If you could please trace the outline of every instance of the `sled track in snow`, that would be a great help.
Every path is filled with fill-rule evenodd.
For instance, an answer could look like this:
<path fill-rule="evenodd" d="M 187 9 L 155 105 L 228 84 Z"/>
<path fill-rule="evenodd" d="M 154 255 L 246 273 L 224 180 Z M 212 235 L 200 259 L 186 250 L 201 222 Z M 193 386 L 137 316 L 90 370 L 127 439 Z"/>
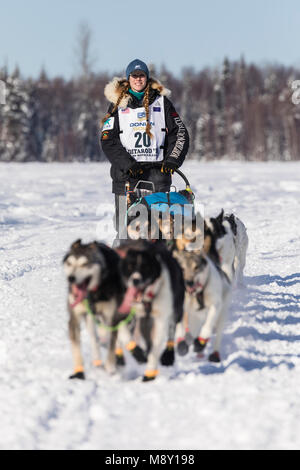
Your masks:
<path fill-rule="evenodd" d="M 178 358 L 173 368 L 163 368 L 156 382 L 145 384 L 140 383 L 142 369 L 132 361 L 121 373 L 111 378 L 102 370 L 93 370 L 90 364 L 90 352 L 87 334 L 83 334 L 83 347 L 86 360 L 87 381 L 83 383 L 68 382 L 67 378 L 71 371 L 71 352 L 67 333 L 66 288 L 61 262 L 68 247 L 75 239 L 92 240 L 96 238 L 96 227 L 102 225 L 97 213 L 100 202 L 112 206 L 108 165 L 51 165 L 51 173 L 47 166 L 31 164 L 24 166 L 1 165 L 0 246 L 0 413 L 1 417 L 0 448 L 27 449 L 113 449 L 156 448 L 191 449 L 274 448 L 297 449 L 300 445 L 300 327 L 300 263 L 299 210 L 300 188 L 295 176 L 300 170 L 299 164 L 249 165 L 232 162 L 201 164 L 190 162 L 187 173 L 198 202 L 206 202 L 206 213 L 216 215 L 221 208 L 234 211 L 247 225 L 250 242 L 246 269 L 245 288 L 235 290 L 231 309 L 224 331 L 221 365 L 208 363 L 209 345 L 204 359 L 196 359 L 191 350 L 187 357 Z M 114 235 L 113 230 L 104 234 L 103 239 L 110 244 Z M 95 190 L 87 191 L 86 180 Z M 37 207 L 43 218 L 34 216 Z M 6 224 L 10 216 L 12 224 Z"/>

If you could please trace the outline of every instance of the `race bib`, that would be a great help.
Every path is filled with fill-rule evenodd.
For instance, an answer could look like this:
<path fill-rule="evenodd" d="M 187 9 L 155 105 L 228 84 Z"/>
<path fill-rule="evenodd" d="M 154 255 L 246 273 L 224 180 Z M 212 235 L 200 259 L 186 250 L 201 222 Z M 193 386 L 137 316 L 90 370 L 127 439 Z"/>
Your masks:
<path fill-rule="evenodd" d="M 146 120 L 146 113 L 143 107 L 134 109 L 130 108 L 123 109 L 119 108 L 120 138 L 121 142 L 128 152 L 136 161 L 143 162 L 159 162 L 163 160 L 164 152 L 165 130 L 164 102 L 162 97 L 158 97 L 155 101 L 149 108 L 149 119 L 151 126 L 151 133 L 153 137 L 148 136 L 146 132 L 147 121 Z"/>

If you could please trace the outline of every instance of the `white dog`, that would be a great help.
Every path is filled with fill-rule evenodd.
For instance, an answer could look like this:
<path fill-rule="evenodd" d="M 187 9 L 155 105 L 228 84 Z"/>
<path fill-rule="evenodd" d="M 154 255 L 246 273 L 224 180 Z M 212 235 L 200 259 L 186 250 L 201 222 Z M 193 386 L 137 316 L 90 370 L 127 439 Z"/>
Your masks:
<path fill-rule="evenodd" d="M 231 282 L 238 285 L 243 285 L 243 274 L 246 262 L 246 257 L 249 241 L 246 228 L 242 221 L 238 217 L 233 214 L 224 214 L 223 210 L 217 217 L 206 220 L 207 225 L 212 231 L 216 240 L 216 246 L 220 259 L 221 268 L 228 276 Z"/>
<path fill-rule="evenodd" d="M 188 330 L 194 341 L 194 349 L 197 353 L 203 351 L 212 334 L 216 332 L 215 339 L 213 345 L 213 353 L 209 356 L 209 360 L 213 362 L 220 362 L 220 348 L 224 324 L 231 300 L 231 284 L 226 274 L 211 261 L 209 257 L 199 252 L 179 251 L 175 250 L 173 253 L 177 259 L 183 270 L 186 287 L 185 308 L 185 320 L 177 328 L 176 334 L 178 345 L 178 354 L 183 355 L 188 352 L 189 341 L 186 337 L 186 323 L 188 323 Z"/>

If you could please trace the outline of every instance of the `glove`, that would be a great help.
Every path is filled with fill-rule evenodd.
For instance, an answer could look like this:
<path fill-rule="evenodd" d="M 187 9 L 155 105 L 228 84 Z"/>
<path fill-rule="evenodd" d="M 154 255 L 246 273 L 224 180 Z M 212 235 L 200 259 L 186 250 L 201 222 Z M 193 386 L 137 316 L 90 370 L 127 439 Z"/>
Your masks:
<path fill-rule="evenodd" d="M 165 174 L 173 174 L 175 170 L 177 170 L 179 166 L 177 163 L 169 162 L 165 161 L 167 162 L 164 162 L 161 168 L 161 172 Z"/>
<path fill-rule="evenodd" d="M 142 175 L 144 170 L 143 169 L 140 164 L 141 163 L 135 162 L 129 170 L 128 172 L 131 177 L 136 178 L 137 178 Z"/>

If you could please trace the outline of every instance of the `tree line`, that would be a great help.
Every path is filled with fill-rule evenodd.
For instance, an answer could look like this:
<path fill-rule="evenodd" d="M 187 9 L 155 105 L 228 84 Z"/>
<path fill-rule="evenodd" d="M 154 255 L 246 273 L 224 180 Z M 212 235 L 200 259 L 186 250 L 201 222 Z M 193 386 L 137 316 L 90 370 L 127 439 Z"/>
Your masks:
<path fill-rule="evenodd" d="M 293 85 L 300 76 L 300 72 L 296 68 L 277 65 L 261 65 L 249 64 L 242 58 L 238 61 L 230 61 L 226 58 L 220 68 L 208 68 L 198 71 L 187 67 L 178 78 L 165 67 L 156 68 L 151 65 L 151 75 L 158 79 L 172 92 L 171 99 L 190 133 L 190 149 L 188 158 L 200 160 L 230 159 L 251 161 L 300 160 L 300 105 L 292 101 Z M 18 67 L 10 74 L 5 67 L 0 70 L 0 80 L 5 83 L 6 93 L 5 104 L 0 105 L 0 160 L 5 162 L 102 161 L 106 160 L 99 141 L 100 121 L 107 111 L 108 105 L 103 93 L 105 85 L 113 78 L 107 74 L 89 72 L 75 79 L 49 78 L 43 69 L 37 79 L 24 79 Z"/>

